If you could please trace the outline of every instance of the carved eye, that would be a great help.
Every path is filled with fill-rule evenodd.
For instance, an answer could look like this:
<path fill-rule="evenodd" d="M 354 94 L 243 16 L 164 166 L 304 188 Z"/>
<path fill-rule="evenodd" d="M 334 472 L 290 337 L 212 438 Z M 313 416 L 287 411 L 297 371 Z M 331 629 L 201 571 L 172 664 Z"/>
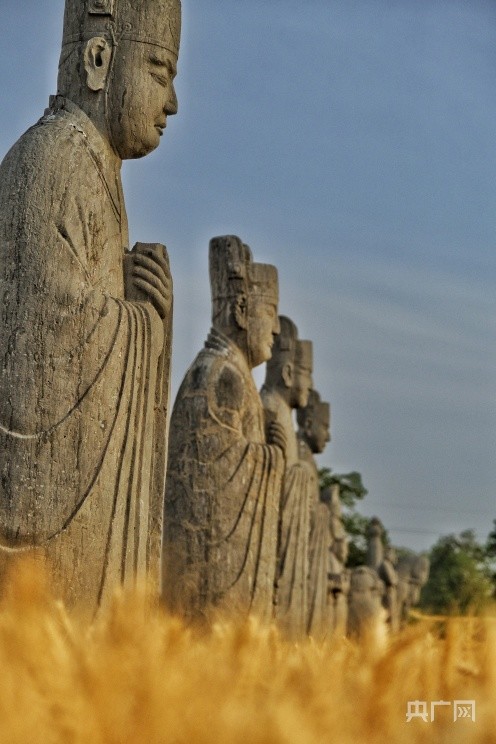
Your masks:
<path fill-rule="evenodd" d="M 156 80 L 161 86 L 165 88 L 169 85 L 169 81 L 167 77 L 161 75 L 154 72 L 151 72 L 151 74 L 152 78 Z"/>

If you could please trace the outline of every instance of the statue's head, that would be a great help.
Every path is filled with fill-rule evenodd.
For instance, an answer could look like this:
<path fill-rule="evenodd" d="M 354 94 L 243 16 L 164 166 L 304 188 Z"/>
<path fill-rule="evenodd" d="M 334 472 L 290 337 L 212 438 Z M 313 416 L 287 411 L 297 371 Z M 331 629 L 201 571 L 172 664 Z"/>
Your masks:
<path fill-rule="evenodd" d="M 120 159 L 141 158 L 157 147 L 169 116 L 177 113 L 177 101 L 173 83 L 176 70 L 179 47 L 181 16 L 181 0 L 66 0 L 62 49 L 59 69 L 58 92 L 68 97 L 88 112 L 101 111 L 107 136 Z"/>
<path fill-rule="evenodd" d="M 300 408 L 307 405 L 310 391 L 313 385 L 312 377 L 313 361 L 313 346 L 311 341 L 303 341 L 298 339 L 298 331 L 296 326 L 287 316 L 280 316 L 280 332 L 275 341 L 272 356 L 267 363 L 266 384 L 270 386 L 274 385 L 286 393 L 290 405 L 294 408 Z"/>
<path fill-rule="evenodd" d="M 275 335 L 279 332 L 278 303 L 279 298 L 277 269 L 272 265 L 253 262 L 251 249 L 235 236 L 223 236 L 214 238 L 210 242 L 209 257 L 212 298 L 212 325 L 229 337 L 241 348 L 251 369 L 270 359 Z"/>
<path fill-rule="evenodd" d="M 307 443 L 313 453 L 317 454 L 323 452 L 327 444 L 330 440 L 330 403 L 321 401 L 319 393 L 315 390 L 311 390 L 308 397 L 307 405 L 297 409 L 297 419 L 300 434 Z"/>
<path fill-rule="evenodd" d="M 366 530 L 367 538 L 370 540 L 382 537 L 384 529 L 380 520 L 376 517 L 372 517 L 370 520 Z"/>

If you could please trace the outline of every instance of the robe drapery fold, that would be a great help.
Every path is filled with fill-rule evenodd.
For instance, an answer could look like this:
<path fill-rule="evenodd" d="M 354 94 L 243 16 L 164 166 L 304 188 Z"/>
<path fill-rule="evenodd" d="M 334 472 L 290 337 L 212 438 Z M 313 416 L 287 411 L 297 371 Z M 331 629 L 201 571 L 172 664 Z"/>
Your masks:
<path fill-rule="evenodd" d="M 275 446 L 266 444 L 261 403 L 249 369 L 240 350 L 221 333 L 213 328 L 205 345 L 188 371 L 178 392 L 171 418 L 164 521 L 164 597 L 170 609 L 190 617 L 208 618 L 212 609 L 232 614 L 246 615 L 251 611 L 264 620 L 270 620 L 273 613 L 273 594 L 276 554 L 278 509 L 281 479 L 284 466 L 282 451 Z"/>
<path fill-rule="evenodd" d="M 307 500 L 309 507 L 308 581 L 308 593 L 307 597 L 308 605 L 307 633 L 318 640 L 330 635 L 332 631 L 332 600 L 329 596 L 329 581 L 331 538 L 328 507 L 320 499 L 320 487 L 318 470 L 314 456 L 307 442 L 298 436 L 299 458 L 308 471 L 307 486 L 308 491 Z"/>
<path fill-rule="evenodd" d="M 154 308 L 148 303 L 127 302 L 124 297 L 123 258 L 129 240 L 120 176 L 120 163 L 85 114 L 70 102 L 57 97 L 52 109 L 13 146 L 0 167 L 0 305 L 2 312 L 0 336 L 0 561 L 38 547 L 53 566 L 56 588 L 70 604 L 81 600 L 95 608 L 118 583 L 151 570 L 157 577 L 158 569 L 151 566 L 151 520 L 157 521 L 161 532 L 161 504 L 158 516 L 151 513 L 156 510 L 156 467 L 162 470 L 162 491 L 165 477 L 164 450 L 156 424 L 156 405 L 157 371 L 164 342 L 164 328 Z"/>
<path fill-rule="evenodd" d="M 280 512 L 278 559 L 276 581 L 276 619 L 288 637 L 296 639 L 302 638 L 306 634 L 308 618 L 308 580 L 309 564 L 308 560 L 309 530 L 308 471 L 304 465 L 297 463 L 285 471 Z"/>
<path fill-rule="evenodd" d="M 283 428 L 286 438 L 286 452 L 284 477 L 282 482 L 279 515 L 278 551 L 275 592 L 276 609 L 275 614 L 278 623 L 287 637 L 296 640 L 306 636 L 308 620 L 308 592 L 310 509 L 309 492 L 310 473 L 307 464 L 300 461 L 298 442 L 293 421 L 293 411 L 276 387 L 268 388 L 265 384 L 261 390 L 261 397 L 266 416 L 270 421 L 275 421 Z"/>
<path fill-rule="evenodd" d="M 308 611 L 308 634 L 315 638 L 320 639 L 331 636 L 332 630 L 332 620 L 331 601 L 329 595 L 329 581 L 331 540 L 329 526 L 329 512 L 327 506 L 322 503 L 317 503 L 311 519 L 309 546 Z"/>

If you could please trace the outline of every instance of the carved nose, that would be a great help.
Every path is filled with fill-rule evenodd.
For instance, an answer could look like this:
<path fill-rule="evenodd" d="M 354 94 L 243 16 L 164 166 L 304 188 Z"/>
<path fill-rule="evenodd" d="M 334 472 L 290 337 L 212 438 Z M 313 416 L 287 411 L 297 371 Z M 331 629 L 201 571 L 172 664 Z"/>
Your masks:
<path fill-rule="evenodd" d="M 171 96 L 167 102 L 165 107 L 165 111 L 167 115 L 173 115 L 177 114 L 178 108 L 178 102 L 175 90 L 176 89 L 172 88 Z"/>

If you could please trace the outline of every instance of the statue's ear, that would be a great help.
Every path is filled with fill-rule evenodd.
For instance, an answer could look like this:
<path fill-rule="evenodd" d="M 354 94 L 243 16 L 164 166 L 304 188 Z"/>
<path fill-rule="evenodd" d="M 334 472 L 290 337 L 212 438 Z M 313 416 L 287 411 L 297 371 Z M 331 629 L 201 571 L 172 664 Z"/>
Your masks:
<path fill-rule="evenodd" d="M 108 73 L 111 57 L 111 48 L 109 42 L 102 37 L 92 37 L 87 43 L 84 52 L 84 65 L 86 73 L 86 82 L 89 89 L 93 91 L 98 91 L 103 89 L 105 85 Z"/>
<path fill-rule="evenodd" d="M 234 301 L 233 305 L 233 309 L 234 319 L 239 328 L 245 330 L 247 329 L 247 304 L 245 295 L 238 295 Z"/>
<path fill-rule="evenodd" d="M 287 388 L 291 388 L 293 385 L 293 366 L 289 361 L 282 367 L 282 379 L 284 383 Z"/>

